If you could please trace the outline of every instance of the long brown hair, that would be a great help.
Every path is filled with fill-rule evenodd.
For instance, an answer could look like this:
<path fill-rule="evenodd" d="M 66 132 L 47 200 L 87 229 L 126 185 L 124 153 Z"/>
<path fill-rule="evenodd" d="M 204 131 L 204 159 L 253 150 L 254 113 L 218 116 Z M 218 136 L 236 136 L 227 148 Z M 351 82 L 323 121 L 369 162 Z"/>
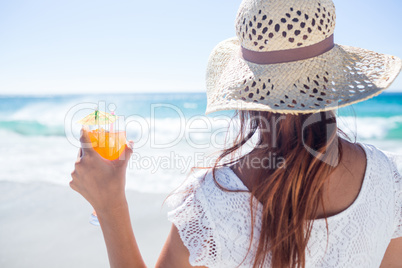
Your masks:
<path fill-rule="evenodd" d="M 342 150 L 335 116 L 333 112 L 323 112 L 315 114 L 293 115 L 281 115 L 268 112 L 248 111 L 238 111 L 240 127 L 239 132 L 232 146 L 224 150 L 216 160 L 212 170 L 215 183 L 221 188 L 215 177 L 215 171 L 228 156 L 232 156 L 231 160 L 225 161 L 224 165 L 244 162 L 246 158 L 254 157 L 261 158 L 268 155 L 277 158 L 281 158 L 280 164 L 272 165 L 272 158 L 270 167 L 262 161 L 260 167 L 254 167 L 256 171 L 250 181 L 249 191 L 263 206 L 261 231 L 257 249 L 251 249 L 251 240 L 249 252 L 255 254 L 254 268 L 263 267 L 269 253 L 272 257 L 271 262 L 272 267 L 305 267 L 305 252 L 312 228 L 312 220 L 316 218 L 318 209 L 321 205 L 326 217 L 323 199 L 324 184 L 327 178 L 341 160 L 342 156 Z M 238 157 L 233 157 L 236 151 L 252 141 L 257 136 L 255 145 L 249 153 Z M 252 222 L 252 232 L 251 237 L 253 237 L 255 217 L 253 197 L 250 201 Z"/>

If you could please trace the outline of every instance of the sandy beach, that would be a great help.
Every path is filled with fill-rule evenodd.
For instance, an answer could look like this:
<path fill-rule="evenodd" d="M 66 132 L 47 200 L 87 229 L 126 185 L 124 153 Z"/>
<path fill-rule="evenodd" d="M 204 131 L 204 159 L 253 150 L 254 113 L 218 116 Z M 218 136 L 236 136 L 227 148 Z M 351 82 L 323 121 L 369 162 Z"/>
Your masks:
<path fill-rule="evenodd" d="M 43 268 L 52 267 L 109 267 L 106 249 L 100 227 L 92 226 L 88 221 L 92 207 L 78 194 L 67 187 L 40 182 L 28 183 L 19 183 L 0 181 L 0 267 L 9 268 L 39 267 Z M 154 267 L 157 258 L 170 229 L 170 224 L 166 218 L 166 207 L 161 208 L 166 195 L 160 194 L 146 194 L 133 191 L 127 191 L 127 196 L 130 207 L 130 213 L 135 234 L 142 253 L 148 267 Z"/>

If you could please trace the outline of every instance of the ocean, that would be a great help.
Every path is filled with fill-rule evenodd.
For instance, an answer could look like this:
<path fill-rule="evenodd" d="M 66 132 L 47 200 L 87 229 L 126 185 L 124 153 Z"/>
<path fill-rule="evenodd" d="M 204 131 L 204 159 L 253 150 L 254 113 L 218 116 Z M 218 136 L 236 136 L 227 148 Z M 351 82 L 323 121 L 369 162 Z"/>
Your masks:
<path fill-rule="evenodd" d="M 88 114 L 96 107 L 108 111 L 113 110 L 116 114 L 125 116 L 127 121 L 127 138 L 135 142 L 135 150 L 128 167 L 127 188 L 146 193 L 168 193 L 175 189 L 185 178 L 192 166 L 210 166 L 216 157 L 216 152 L 223 148 L 233 138 L 234 130 L 228 128 L 233 112 L 229 111 L 221 112 L 205 117 L 206 99 L 205 93 L 151 93 L 147 94 L 72 95 L 40 96 L 0 96 L 0 180 L 25 183 L 40 181 L 68 186 L 79 146 L 79 134 L 80 126 L 74 122 Z M 402 155 L 402 93 L 384 93 L 375 98 L 338 111 L 340 128 L 354 140 L 373 144 L 381 149 Z"/>

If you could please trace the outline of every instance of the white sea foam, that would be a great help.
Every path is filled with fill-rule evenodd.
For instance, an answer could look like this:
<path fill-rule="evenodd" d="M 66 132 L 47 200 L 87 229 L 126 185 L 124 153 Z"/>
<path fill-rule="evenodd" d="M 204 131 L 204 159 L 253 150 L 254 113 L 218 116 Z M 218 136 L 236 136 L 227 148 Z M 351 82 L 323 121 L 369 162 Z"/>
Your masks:
<path fill-rule="evenodd" d="M 79 101 L 71 99 L 67 101 L 56 102 L 48 101 L 31 103 L 11 112 L 0 114 L 0 180 L 18 181 L 19 182 L 44 181 L 68 186 L 79 146 L 79 133 L 81 126 L 74 123 L 80 118 L 87 114 L 89 105 L 96 106 L 88 100 L 80 97 Z M 210 117 L 198 116 L 182 118 L 152 118 L 127 113 L 127 117 L 133 119 L 127 126 L 127 138 L 135 141 L 135 153 L 130 161 L 128 172 L 127 188 L 145 192 L 170 192 L 181 183 L 193 166 L 209 166 L 213 163 L 214 157 L 213 153 L 230 144 L 236 134 L 236 130 L 230 129 L 227 138 L 226 134 L 231 118 L 224 116 Z M 357 139 L 364 142 L 371 143 L 382 149 L 402 154 L 402 137 L 398 136 L 402 128 L 402 116 L 386 117 L 339 117 L 340 128 L 353 137 L 357 134 Z M 190 110 L 200 108 L 197 102 L 189 101 L 183 104 L 184 108 Z M 70 111 L 78 103 L 87 103 L 87 110 Z M 26 135 L 33 126 L 32 122 L 39 122 L 38 130 L 32 135 Z M 63 131 L 53 131 L 55 127 L 62 130 L 66 127 L 66 137 Z M 238 121 L 234 120 L 234 127 Z M 393 133 L 392 139 L 388 137 Z"/>
<path fill-rule="evenodd" d="M 339 127 L 349 135 L 352 136 L 356 136 L 360 139 L 364 140 L 371 139 L 385 139 L 390 131 L 399 127 L 402 125 L 402 116 L 395 116 L 387 118 L 381 117 L 341 117 L 338 119 Z M 399 138 L 402 139 L 402 137 Z"/>
<path fill-rule="evenodd" d="M 166 193 L 171 191 L 181 183 L 193 166 L 210 166 L 213 162 L 212 153 L 222 148 L 225 143 L 224 132 L 228 125 L 224 120 L 211 123 L 211 128 L 207 129 L 204 121 L 194 121 L 190 126 L 193 131 L 196 127 L 203 129 L 205 133 L 188 134 L 189 126 L 183 126 L 183 122 L 177 119 L 158 119 L 153 127 L 147 130 L 146 135 L 150 135 L 150 131 L 154 131 L 154 137 L 158 144 L 167 144 L 176 138 L 180 128 L 185 128 L 185 133 L 180 142 L 161 148 L 152 144 L 151 140 L 136 148 L 128 170 L 127 188 L 145 192 L 161 192 Z M 73 168 L 78 149 L 74 146 L 64 136 L 27 136 L 4 130 L 0 130 L 0 170 L 1 168 L 0 180 L 6 180 L 22 182 L 37 181 L 44 181 L 67 185 L 70 180 L 70 174 Z M 383 139 L 388 131 L 396 124 L 400 122 L 401 117 L 387 119 L 381 118 L 357 118 L 358 137 L 360 141 L 371 143 L 382 149 L 402 154 L 402 140 L 391 140 Z M 221 131 L 219 135 L 215 136 L 215 146 L 213 146 L 212 137 L 217 130 Z M 134 136 L 135 129 L 128 129 L 129 136 Z M 346 126 L 350 127 L 354 125 L 349 122 Z M 199 146 L 204 144 L 209 145 L 205 147 Z"/>

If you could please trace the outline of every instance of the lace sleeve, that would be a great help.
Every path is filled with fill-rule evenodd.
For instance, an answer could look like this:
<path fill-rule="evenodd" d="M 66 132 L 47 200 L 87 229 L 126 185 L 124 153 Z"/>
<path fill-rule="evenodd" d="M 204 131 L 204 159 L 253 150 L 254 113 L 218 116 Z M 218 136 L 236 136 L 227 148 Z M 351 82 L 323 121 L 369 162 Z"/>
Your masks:
<path fill-rule="evenodd" d="M 185 184 L 177 190 L 168 201 L 168 205 L 174 209 L 168 212 L 168 220 L 172 222 L 177 228 L 182 241 L 189 251 L 190 255 L 189 262 L 192 266 L 201 266 L 216 267 L 217 261 L 217 243 L 216 228 L 210 212 L 208 202 L 204 194 L 203 189 L 202 181 L 199 176 L 191 176 Z"/>
<path fill-rule="evenodd" d="M 388 154 L 387 156 L 389 157 L 392 163 L 391 165 L 395 190 L 395 227 L 392 239 L 402 237 L 402 177 L 400 171 L 398 171 L 398 165 L 399 163 L 399 168 L 402 168 L 402 155 Z"/>

